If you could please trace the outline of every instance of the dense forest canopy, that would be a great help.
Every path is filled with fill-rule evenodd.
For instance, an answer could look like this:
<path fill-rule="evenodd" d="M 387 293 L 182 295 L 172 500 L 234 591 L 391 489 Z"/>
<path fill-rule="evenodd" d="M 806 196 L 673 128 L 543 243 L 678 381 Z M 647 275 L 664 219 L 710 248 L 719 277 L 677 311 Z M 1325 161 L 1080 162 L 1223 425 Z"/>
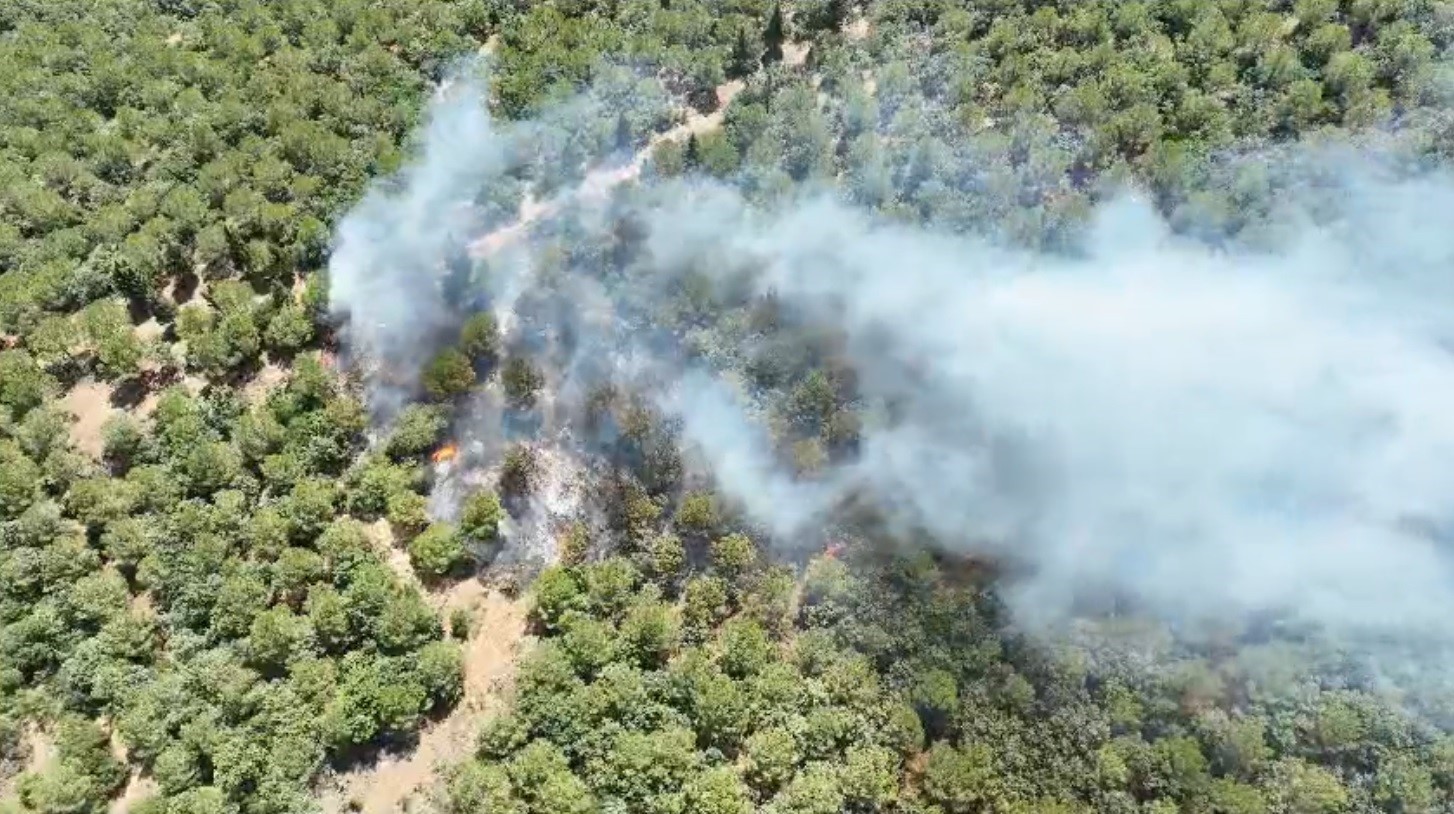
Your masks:
<path fill-rule="evenodd" d="M 873 0 L 558 0 L 531 4 L 476 0 L 10 0 L 0 6 L 0 793 L 5 814 L 276 814 L 317 809 L 325 785 L 390 750 L 400 754 L 470 704 L 469 648 L 498 634 L 440 597 L 473 580 L 516 583 L 533 628 L 508 698 L 414 802 L 448 812 L 1188 812 L 1218 814 L 1449 811 L 1454 804 L 1454 753 L 1444 696 L 1418 693 L 1309 631 L 1271 621 L 1184 639 L 1156 619 L 1100 607 L 1053 639 L 1027 632 L 1005 601 L 996 562 L 972 561 L 885 529 L 874 506 L 845 505 L 808 552 L 790 551 L 680 443 L 689 430 L 627 381 L 563 395 L 559 325 L 588 326 L 573 281 L 600 284 L 619 313 L 754 393 L 789 491 L 857 455 L 875 419 L 841 334 L 770 296 L 725 295 L 700 274 L 680 274 L 647 302 L 624 296 L 647 270 L 640 211 L 660 213 L 674 184 L 706 179 L 764 210 L 811 189 L 884 222 L 982 238 L 1008 250 L 1074 252 L 1096 207 L 1113 188 L 1139 185 L 1173 229 L 1222 246 L 1273 242 L 1292 188 L 1327 169 L 1290 143 L 1374 143 L 1402 173 L 1430 173 L 1454 154 L 1443 61 L 1454 42 L 1454 4 L 1440 0 Z M 347 245 L 349 213 L 371 190 L 391 202 L 429 148 L 428 102 L 487 80 L 492 128 L 517 139 L 477 176 L 457 176 L 470 237 L 509 228 L 531 202 L 563 201 L 528 231 L 523 267 L 482 255 L 450 231 L 387 271 L 446 283 L 438 313 L 377 335 L 412 342 L 373 358 L 360 345 L 360 301 L 409 311 L 415 291 L 338 287 L 329 251 Z M 572 195 L 595 168 L 634 166 L 587 229 Z M 508 310 L 481 292 L 532 274 Z M 417 223 L 457 225 L 427 197 Z M 565 426 L 590 444 L 561 448 L 549 434 Z M 455 148 L 489 141 L 466 127 Z"/>

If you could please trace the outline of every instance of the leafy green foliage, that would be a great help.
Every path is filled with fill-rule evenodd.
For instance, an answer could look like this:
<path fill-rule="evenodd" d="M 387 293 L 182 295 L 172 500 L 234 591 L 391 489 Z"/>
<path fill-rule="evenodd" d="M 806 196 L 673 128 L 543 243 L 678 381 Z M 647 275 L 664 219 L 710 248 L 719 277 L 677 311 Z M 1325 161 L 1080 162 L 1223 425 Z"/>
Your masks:
<path fill-rule="evenodd" d="M 483 490 L 473 494 L 467 498 L 461 511 L 460 522 L 460 532 L 463 537 L 474 544 L 488 546 L 497 542 L 500 532 L 500 524 L 506 516 L 498 498 L 493 491 Z"/>
<path fill-rule="evenodd" d="M 458 529 L 448 524 L 434 523 L 409 541 L 408 550 L 410 561 L 417 572 L 428 578 L 436 578 L 444 576 L 456 569 L 465 561 L 465 548 Z"/>
<path fill-rule="evenodd" d="M 457 349 L 450 348 L 439 353 L 427 365 L 422 375 L 423 386 L 430 397 L 436 400 L 447 400 L 463 394 L 473 387 L 476 379 L 474 370 L 468 357 Z"/>

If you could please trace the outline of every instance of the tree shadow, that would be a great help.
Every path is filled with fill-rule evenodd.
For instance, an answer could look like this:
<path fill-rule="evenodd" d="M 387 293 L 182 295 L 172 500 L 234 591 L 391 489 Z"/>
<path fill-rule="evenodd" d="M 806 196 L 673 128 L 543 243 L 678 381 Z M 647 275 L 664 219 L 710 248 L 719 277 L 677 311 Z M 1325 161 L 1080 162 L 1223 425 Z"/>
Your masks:
<path fill-rule="evenodd" d="M 329 763 L 338 772 L 373 770 L 383 760 L 390 757 L 404 757 L 413 752 L 419 744 L 420 734 L 417 729 L 407 732 L 383 733 L 368 743 L 352 745 L 338 750 Z"/>
<path fill-rule="evenodd" d="M 126 410 L 134 409 L 142 403 L 148 395 L 170 386 L 180 381 L 182 377 L 180 369 L 172 366 L 154 371 L 146 371 L 136 375 L 126 377 L 116 382 L 109 399 L 111 406 Z"/>
<path fill-rule="evenodd" d="M 189 269 L 178 274 L 174 279 L 171 298 L 178 305 L 185 304 L 193 299 L 200 284 L 200 279 L 197 274 Z"/>
<path fill-rule="evenodd" d="M 719 99 L 715 87 L 693 89 L 688 95 L 687 100 L 690 107 L 702 115 L 709 115 L 715 112 L 719 106 Z"/>

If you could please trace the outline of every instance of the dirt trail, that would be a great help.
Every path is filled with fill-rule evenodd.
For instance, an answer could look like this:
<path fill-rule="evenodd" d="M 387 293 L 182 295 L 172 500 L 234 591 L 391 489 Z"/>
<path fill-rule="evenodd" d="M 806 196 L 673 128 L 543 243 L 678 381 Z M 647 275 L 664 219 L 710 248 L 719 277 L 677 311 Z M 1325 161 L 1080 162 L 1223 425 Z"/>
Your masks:
<path fill-rule="evenodd" d="M 381 756 L 373 766 L 342 775 L 322 795 L 320 802 L 325 814 L 337 814 L 349 810 L 367 814 L 394 814 L 406 810 L 410 800 L 431 789 L 440 768 L 466 759 L 473 751 L 475 739 L 482 723 L 505 707 L 519 654 L 533 642 L 526 634 L 526 602 L 508 598 L 471 579 L 429 596 L 431 602 L 447 615 L 455 608 L 468 608 L 473 614 L 471 635 L 464 647 L 464 695 L 457 707 L 445 718 L 428 726 L 421 734 L 417 747 L 406 754 Z"/>
<path fill-rule="evenodd" d="M 743 80 L 735 80 L 716 87 L 717 108 L 707 115 L 690 108 L 681 124 L 655 136 L 625 164 L 590 170 L 578 186 L 544 202 L 528 198 L 521 205 L 520 216 L 515 222 L 482 236 L 469 246 L 471 256 L 482 257 L 499 251 L 523 238 L 532 224 L 557 212 L 571 202 L 599 200 L 620 184 L 637 179 L 656 147 L 667 141 L 683 141 L 694 135 L 700 136 L 721 127 L 727 105 L 744 87 Z M 801 46 L 801 56 L 805 58 L 808 46 Z"/>
<path fill-rule="evenodd" d="M 133 770 L 121 794 L 110 802 L 108 806 L 108 814 L 127 814 L 139 803 L 158 794 L 160 789 L 156 781 Z"/>

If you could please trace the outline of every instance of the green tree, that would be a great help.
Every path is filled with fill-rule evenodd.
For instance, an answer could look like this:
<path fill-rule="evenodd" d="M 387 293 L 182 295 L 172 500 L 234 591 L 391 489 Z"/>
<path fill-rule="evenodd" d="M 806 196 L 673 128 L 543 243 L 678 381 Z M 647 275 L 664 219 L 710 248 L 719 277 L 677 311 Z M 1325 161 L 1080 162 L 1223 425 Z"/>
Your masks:
<path fill-rule="evenodd" d="M 726 765 L 702 771 L 687 781 L 684 787 L 684 797 L 688 810 L 702 814 L 751 814 L 753 808 L 750 791 L 736 771 Z"/>
<path fill-rule="evenodd" d="M 17 419 L 42 403 L 55 388 L 54 380 L 40 368 L 29 354 L 21 350 L 2 350 L 0 354 L 0 404 L 8 409 L 12 418 Z"/>
<path fill-rule="evenodd" d="M 490 545 L 497 542 L 500 531 L 500 524 L 506 516 L 498 498 L 494 492 L 486 489 L 475 492 L 466 500 L 461 510 L 460 521 L 460 532 L 467 539 L 478 544 Z"/>
<path fill-rule="evenodd" d="M 534 582 L 532 590 L 533 602 L 532 615 L 548 629 L 556 628 L 564 622 L 568 612 L 584 605 L 584 593 L 578 579 L 570 569 L 559 566 L 553 566 L 543 571 Z"/>
<path fill-rule="evenodd" d="M 679 633 L 679 622 L 674 608 L 664 603 L 647 601 L 635 604 L 627 613 L 621 624 L 620 639 L 623 654 L 644 668 L 658 667 L 665 663 L 676 646 Z"/>
<path fill-rule="evenodd" d="M 957 748 L 939 741 L 930 748 L 925 765 L 922 785 L 924 796 L 950 814 L 967 814 L 978 811 L 998 801 L 1000 796 L 989 752 L 982 745 Z"/>
<path fill-rule="evenodd" d="M 713 565 L 729 579 L 735 579 L 755 563 L 757 555 L 756 547 L 750 539 L 740 534 L 732 534 L 714 541 L 711 550 Z"/>
<path fill-rule="evenodd" d="M 475 760 L 463 763 L 450 772 L 446 782 L 448 806 L 452 814 L 476 814 L 481 811 L 493 814 L 526 814 L 527 809 L 524 804 L 514 798 L 508 776 L 502 768 Z"/>
<path fill-rule="evenodd" d="M 37 495 L 40 478 L 40 470 L 21 450 L 14 442 L 0 439 L 0 519 L 12 519 L 20 516 L 32 503 Z"/>
<path fill-rule="evenodd" d="M 426 578 L 434 579 L 444 576 L 454 571 L 465 561 L 466 551 L 458 530 L 453 525 L 442 523 L 434 523 L 412 539 L 407 546 L 411 563 L 417 572 Z"/>
<path fill-rule="evenodd" d="M 296 352 L 306 346 L 314 338 L 314 326 L 312 317 L 302 306 L 289 302 L 276 310 L 269 320 L 264 335 L 264 340 L 268 348 L 276 353 L 289 354 Z"/>
<path fill-rule="evenodd" d="M 512 356 L 506 363 L 501 374 L 501 379 L 506 397 L 511 405 L 517 409 L 528 409 L 534 406 L 538 391 L 544 386 L 543 376 L 527 358 L 520 356 Z"/>
<path fill-rule="evenodd" d="M 440 352 L 426 365 L 422 375 L 423 387 L 431 398 L 442 401 L 454 398 L 470 390 L 475 385 L 475 373 L 468 357 L 457 349 L 450 348 Z"/>
<path fill-rule="evenodd" d="M 800 755 L 796 741 L 788 731 L 778 728 L 767 728 L 750 735 L 744 744 L 743 753 L 745 757 L 745 776 L 755 789 L 764 794 L 771 794 L 786 784 L 795 774 Z"/>
<path fill-rule="evenodd" d="M 526 802 L 530 811 L 545 814 L 588 814 L 596 809 L 596 801 L 585 783 L 571 772 L 569 763 L 558 747 L 544 740 L 535 740 L 513 757 L 506 767 L 512 785 Z"/>
<path fill-rule="evenodd" d="M 468 318 L 460 329 L 459 348 L 467 357 L 476 363 L 493 364 L 499 353 L 499 332 L 494 316 L 489 312 L 479 312 Z"/>
<path fill-rule="evenodd" d="M 749 42 L 745 28 L 739 27 L 737 31 L 737 36 L 729 60 L 728 75 L 733 78 L 743 78 L 752 74 L 757 68 L 759 64 L 759 55 L 754 52 Z"/>
<path fill-rule="evenodd" d="M 784 55 L 783 47 L 786 37 L 781 5 L 775 5 L 763 34 L 763 41 L 765 49 L 761 60 L 764 67 L 781 62 Z"/>
<path fill-rule="evenodd" d="M 776 652 L 776 647 L 760 624 L 753 620 L 745 618 L 737 618 L 727 622 L 721 629 L 719 640 L 722 667 L 727 674 L 737 678 L 743 678 L 757 673 L 772 660 Z"/>
<path fill-rule="evenodd" d="M 1297 814 L 1333 814 L 1347 810 L 1349 806 L 1349 793 L 1334 774 L 1322 768 L 1290 757 L 1272 766 L 1272 774 L 1267 784 L 1276 810 Z"/>
<path fill-rule="evenodd" d="M 302 649 L 310 635 L 305 619 L 299 617 L 286 607 L 273 607 L 259 614 L 253 619 L 248 635 L 247 646 L 248 657 L 251 662 L 265 669 L 276 669 L 285 665 L 293 656 L 302 654 Z"/>
<path fill-rule="evenodd" d="M 447 423 L 446 415 L 438 405 L 410 404 L 399 413 L 385 446 L 389 455 L 398 461 L 423 454 L 434 448 L 440 441 Z"/>

